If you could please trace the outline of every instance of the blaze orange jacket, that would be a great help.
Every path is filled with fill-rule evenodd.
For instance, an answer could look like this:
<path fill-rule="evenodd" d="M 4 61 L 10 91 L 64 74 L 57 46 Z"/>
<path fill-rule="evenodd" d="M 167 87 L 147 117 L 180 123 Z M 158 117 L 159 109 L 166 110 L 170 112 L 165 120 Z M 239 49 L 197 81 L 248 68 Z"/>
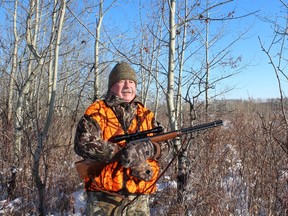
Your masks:
<path fill-rule="evenodd" d="M 158 163 L 154 160 L 149 160 L 146 161 L 151 165 L 153 172 L 153 176 L 150 181 L 146 182 L 138 179 L 130 175 L 130 168 L 125 168 L 118 162 L 113 162 L 105 165 L 101 171 L 99 175 L 95 176 L 93 182 L 88 178 L 85 179 L 85 188 L 91 191 L 103 190 L 108 191 L 117 192 L 124 189 L 130 193 L 135 194 L 150 194 L 156 191 L 156 182 L 159 172 L 159 167 Z M 102 130 L 102 139 L 108 141 L 111 137 L 124 134 L 124 132 L 119 122 L 112 109 L 106 105 L 104 101 L 100 100 L 95 102 L 87 108 L 85 114 L 92 116 L 96 120 L 100 126 Z M 128 133 L 135 133 L 138 128 L 141 131 L 151 129 L 153 128 L 152 121 L 154 114 L 149 110 L 142 105 L 143 104 L 138 103 L 137 114 L 137 118 L 138 119 L 134 118 L 128 130 Z M 126 144 L 124 140 L 123 142 L 117 144 L 123 147 Z"/>

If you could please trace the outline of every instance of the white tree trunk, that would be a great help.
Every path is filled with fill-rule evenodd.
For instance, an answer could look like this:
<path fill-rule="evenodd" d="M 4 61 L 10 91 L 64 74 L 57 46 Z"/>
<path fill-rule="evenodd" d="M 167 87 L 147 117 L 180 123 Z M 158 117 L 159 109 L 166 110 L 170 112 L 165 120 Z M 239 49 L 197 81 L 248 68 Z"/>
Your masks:
<path fill-rule="evenodd" d="M 49 104 L 48 112 L 46 117 L 46 121 L 43 129 L 39 131 L 38 135 L 38 139 L 37 146 L 33 155 L 33 175 L 38 190 L 39 196 L 39 204 L 38 209 L 41 215 L 45 215 L 46 208 L 45 205 L 45 189 L 47 177 L 47 172 L 44 173 L 45 177 L 41 178 L 40 170 L 40 158 L 43 152 L 43 148 L 50 126 L 51 126 L 55 103 L 57 86 L 58 66 L 59 50 L 61 38 L 62 31 L 66 9 L 66 0 L 61 0 L 60 5 L 59 12 L 58 16 L 59 16 L 58 22 L 52 30 L 52 35 L 56 35 L 56 40 L 51 42 L 56 44 L 49 46 L 51 47 L 55 47 L 54 53 L 50 55 L 54 57 L 53 62 L 53 66 L 52 74 L 48 76 L 52 77 L 52 86 L 50 94 L 48 97 L 50 99 Z M 56 6 L 56 2 L 54 2 L 54 7 Z"/>
<path fill-rule="evenodd" d="M 169 117 L 170 125 L 170 126 L 172 130 L 176 130 L 177 129 L 176 118 L 174 94 L 174 87 L 175 61 L 175 50 L 176 30 L 175 19 L 176 1 L 174 0 L 170 0 L 169 3 L 170 10 L 169 17 L 169 25 L 170 29 L 169 36 L 169 48 L 168 77 L 168 84 L 167 99 L 168 111 L 170 118 Z"/>
<path fill-rule="evenodd" d="M 101 32 L 101 28 L 104 16 L 103 11 L 103 1 L 105 0 L 100 0 L 99 5 L 99 12 L 98 21 L 96 21 L 97 26 L 96 27 L 96 34 L 94 52 L 94 101 L 100 98 L 100 94 L 99 69 L 99 48 Z"/>

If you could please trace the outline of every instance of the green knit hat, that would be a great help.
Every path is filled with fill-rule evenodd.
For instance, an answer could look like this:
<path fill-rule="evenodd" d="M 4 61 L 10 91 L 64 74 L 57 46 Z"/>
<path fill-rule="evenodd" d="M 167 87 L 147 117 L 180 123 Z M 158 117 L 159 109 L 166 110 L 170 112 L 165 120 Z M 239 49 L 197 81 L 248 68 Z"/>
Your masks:
<path fill-rule="evenodd" d="M 137 84 L 136 74 L 134 70 L 128 63 L 124 62 L 120 62 L 116 64 L 110 73 L 109 78 L 109 82 L 108 89 L 110 89 L 114 84 L 120 80 L 132 80 Z"/>

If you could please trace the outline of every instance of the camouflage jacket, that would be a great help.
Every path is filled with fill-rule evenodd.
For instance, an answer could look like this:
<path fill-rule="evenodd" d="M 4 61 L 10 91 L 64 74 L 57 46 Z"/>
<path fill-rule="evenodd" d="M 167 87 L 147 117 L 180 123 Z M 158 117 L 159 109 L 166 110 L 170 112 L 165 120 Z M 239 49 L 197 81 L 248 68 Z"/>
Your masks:
<path fill-rule="evenodd" d="M 80 120 L 77 126 L 76 132 L 75 134 L 74 149 L 77 154 L 82 157 L 88 159 L 96 160 L 100 162 L 108 163 L 114 160 L 118 160 L 116 152 L 119 152 L 120 148 L 117 144 L 102 139 L 100 126 L 94 119 L 84 114 Z M 132 121 L 136 114 L 137 104 L 141 102 L 137 96 L 132 102 L 128 103 L 124 101 L 120 98 L 110 93 L 105 99 L 106 104 L 111 107 L 113 111 L 117 117 L 124 131 L 127 131 Z M 161 155 L 163 154 L 167 156 L 170 149 L 168 144 L 161 144 Z M 156 126 L 154 118 L 152 124 Z"/>

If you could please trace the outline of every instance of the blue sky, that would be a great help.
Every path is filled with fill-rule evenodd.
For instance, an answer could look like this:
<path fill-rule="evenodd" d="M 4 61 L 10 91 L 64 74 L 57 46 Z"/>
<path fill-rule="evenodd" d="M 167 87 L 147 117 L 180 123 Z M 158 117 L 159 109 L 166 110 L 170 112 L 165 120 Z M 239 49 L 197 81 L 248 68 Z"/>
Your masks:
<path fill-rule="evenodd" d="M 226 98 L 236 98 L 245 99 L 249 98 L 258 99 L 274 98 L 279 97 L 279 93 L 277 80 L 271 64 L 268 64 L 269 59 L 261 49 L 258 37 L 267 45 L 271 43 L 273 30 L 271 24 L 265 23 L 259 20 L 251 18 L 251 20 L 246 23 L 254 23 L 252 28 L 248 34 L 248 38 L 240 42 L 237 47 L 237 52 L 242 53 L 244 61 L 248 62 L 249 66 L 239 74 L 230 80 L 233 83 L 237 84 L 237 87 L 226 96 Z M 258 14 L 262 16 L 268 17 L 273 20 L 277 16 L 280 11 L 280 4 L 278 0 L 272 0 L 268 1 L 260 0 L 238 0 L 234 2 L 240 10 L 241 9 L 243 13 L 253 11 L 260 10 Z"/>
<path fill-rule="evenodd" d="M 261 49 L 258 37 L 260 37 L 268 45 L 271 41 L 273 30 L 271 24 L 265 23 L 261 21 L 254 16 L 250 16 L 239 23 L 239 21 L 235 21 L 234 27 L 236 31 L 233 33 L 237 32 L 239 25 L 244 26 L 252 26 L 250 30 L 243 40 L 239 41 L 235 47 L 233 47 L 233 54 L 242 56 L 242 63 L 248 66 L 238 74 L 223 83 L 223 86 L 235 86 L 232 90 L 223 97 L 229 99 L 246 99 L 250 98 L 255 99 L 263 99 L 280 97 L 279 96 L 278 84 L 273 69 L 269 63 L 268 65 L 268 58 Z M 222 7 L 227 7 L 228 4 L 233 10 L 235 6 L 235 16 L 240 16 L 255 11 L 259 10 L 258 15 L 273 20 L 280 11 L 280 4 L 279 0 L 235 0 L 231 3 L 229 3 Z M 113 19 L 116 18 L 115 22 L 121 20 L 121 28 L 123 28 L 123 20 L 117 16 L 122 16 L 126 18 L 130 17 L 137 16 L 137 11 L 138 3 L 133 4 L 132 2 L 123 6 L 121 3 L 121 13 L 113 13 Z M 129 27 L 127 27 L 128 32 Z"/>

